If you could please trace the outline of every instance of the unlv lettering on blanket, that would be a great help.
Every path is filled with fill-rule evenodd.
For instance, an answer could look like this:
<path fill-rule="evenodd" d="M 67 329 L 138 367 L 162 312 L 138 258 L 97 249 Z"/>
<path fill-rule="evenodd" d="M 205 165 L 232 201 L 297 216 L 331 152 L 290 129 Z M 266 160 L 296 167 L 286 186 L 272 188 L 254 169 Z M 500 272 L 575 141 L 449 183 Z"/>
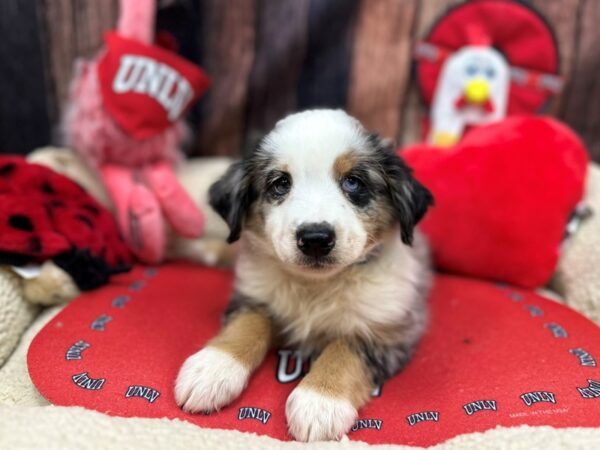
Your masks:
<path fill-rule="evenodd" d="M 193 90 L 190 84 L 182 75 L 172 68 L 151 58 L 137 55 L 126 54 L 121 57 L 118 71 L 113 81 L 112 88 L 115 93 L 120 94 L 131 92 L 148 95 L 155 100 L 166 110 L 169 121 L 174 122 L 181 114 L 189 102 L 194 96 Z"/>

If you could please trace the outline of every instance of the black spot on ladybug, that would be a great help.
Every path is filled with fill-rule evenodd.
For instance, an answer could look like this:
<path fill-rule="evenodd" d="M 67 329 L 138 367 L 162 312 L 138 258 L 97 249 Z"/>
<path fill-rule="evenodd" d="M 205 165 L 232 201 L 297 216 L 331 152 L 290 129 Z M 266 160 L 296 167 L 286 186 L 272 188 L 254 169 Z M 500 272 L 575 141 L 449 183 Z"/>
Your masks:
<path fill-rule="evenodd" d="M 53 200 L 48 204 L 53 208 L 61 208 L 65 206 L 64 202 L 63 202 L 59 200 Z"/>
<path fill-rule="evenodd" d="M 79 214 L 75 216 L 77 219 L 86 224 L 89 228 L 93 229 L 94 228 L 94 224 L 92 220 L 89 218 L 81 214 Z"/>
<path fill-rule="evenodd" d="M 12 174 L 13 171 L 15 170 L 16 166 L 14 163 L 9 163 L 0 167 L 0 176 L 5 177 L 7 177 Z"/>
<path fill-rule="evenodd" d="M 31 253 L 40 253 L 42 249 L 41 241 L 38 237 L 34 236 L 29 239 L 28 246 L 28 252 Z"/>
<path fill-rule="evenodd" d="M 8 223 L 11 227 L 19 230 L 26 231 L 30 232 L 34 230 L 33 224 L 30 218 L 24 215 L 20 214 L 16 214 L 9 217 Z"/>
<path fill-rule="evenodd" d="M 100 214 L 100 211 L 96 206 L 92 205 L 83 205 L 82 208 L 88 211 L 97 216 Z"/>
<path fill-rule="evenodd" d="M 41 189 L 42 192 L 49 194 L 54 194 L 56 193 L 53 187 L 46 181 L 42 184 Z"/>
<path fill-rule="evenodd" d="M 466 344 L 467 345 L 472 343 L 471 339 L 469 338 L 465 338 L 462 340 L 463 344 Z"/>

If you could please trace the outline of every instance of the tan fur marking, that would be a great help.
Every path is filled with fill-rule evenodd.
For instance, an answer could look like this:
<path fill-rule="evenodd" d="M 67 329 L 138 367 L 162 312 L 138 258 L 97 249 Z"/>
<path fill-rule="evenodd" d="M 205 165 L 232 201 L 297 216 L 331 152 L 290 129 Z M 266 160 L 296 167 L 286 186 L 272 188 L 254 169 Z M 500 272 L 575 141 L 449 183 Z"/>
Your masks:
<path fill-rule="evenodd" d="M 368 371 L 360 357 L 350 347 L 347 343 L 341 340 L 337 340 L 327 345 L 300 384 L 302 387 L 314 390 L 320 393 L 331 397 L 345 399 L 351 402 L 354 407 L 358 409 L 367 402 L 370 393 L 373 387 Z"/>
<path fill-rule="evenodd" d="M 260 365 L 264 358 L 270 346 L 272 337 L 272 326 L 271 321 L 263 312 L 251 311 L 238 313 L 231 321 L 227 323 L 219 334 L 208 343 L 208 345 L 226 352 L 251 371 Z"/>
<path fill-rule="evenodd" d="M 207 242 L 207 246 L 214 252 L 218 254 L 218 258 L 215 264 L 220 267 L 226 267 L 228 268 L 233 267 L 238 254 L 238 246 L 229 244 L 224 246 L 222 240 L 215 240 L 210 242 Z"/>
<path fill-rule="evenodd" d="M 392 226 L 393 220 L 392 213 L 387 205 L 380 201 L 379 201 L 367 211 L 360 211 L 358 214 L 362 222 L 367 233 L 367 245 L 370 246 L 382 241 L 386 236 L 392 232 L 397 231 L 396 227 Z"/>
<path fill-rule="evenodd" d="M 381 239 L 382 235 L 394 222 L 394 218 L 387 200 L 379 197 L 372 206 L 366 210 L 358 210 L 357 212 L 368 234 L 368 245 L 372 245 Z M 333 165 L 334 177 L 340 179 L 357 165 L 360 159 L 359 155 L 352 151 L 349 151 L 337 157 Z"/>
<path fill-rule="evenodd" d="M 341 178 L 344 174 L 348 173 L 356 164 L 358 160 L 356 154 L 351 151 L 349 151 L 337 157 L 335 161 L 333 166 L 334 174 L 337 179 Z"/>

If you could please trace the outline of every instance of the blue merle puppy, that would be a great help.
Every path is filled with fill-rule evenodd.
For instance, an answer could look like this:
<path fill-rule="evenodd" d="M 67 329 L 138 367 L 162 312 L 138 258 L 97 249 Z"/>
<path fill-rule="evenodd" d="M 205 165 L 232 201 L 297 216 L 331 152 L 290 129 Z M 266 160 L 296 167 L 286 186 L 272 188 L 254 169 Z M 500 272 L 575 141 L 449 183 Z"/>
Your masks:
<path fill-rule="evenodd" d="M 339 439 L 348 432 L 375 385 L 396 373 L 406 364 L 426 325 L 426 299 L 431 278 L 426 246 L 414 228 L 433 201 L 430 192 L 416 180 L 390 144 L 370 133 L 355 119 L 340 110 L 313 110 L 294 114 L 280 121 L 249 158 L 232 165 L 224 176 L 210 188 L 211 204 L 230 226 L 229 242 L 240 240 L 240 252 L 236 267 L 235 287 L 222 332 L 184 362 L 176 381 L 175 394 L 178 404 L 187 412 L 214 412 L 238 397 L 274 342 L 302 349 L 307 354 L 318 355 L 311 369 L 287 399 L 286 412 L 290 435 L 302 441 Z"/>

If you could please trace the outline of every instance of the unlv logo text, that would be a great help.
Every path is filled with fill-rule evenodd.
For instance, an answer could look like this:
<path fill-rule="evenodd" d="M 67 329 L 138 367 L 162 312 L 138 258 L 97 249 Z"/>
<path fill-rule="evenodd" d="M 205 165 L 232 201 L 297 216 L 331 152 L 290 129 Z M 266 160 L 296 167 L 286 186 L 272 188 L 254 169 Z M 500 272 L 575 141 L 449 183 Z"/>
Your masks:
<path fill-rule="evenodd" d="M 238 420 L 254 419 L 264 424 L 266 424 L 271 417 L 271 413 L 267 411 L 260 408 L 254 407 L 243 407 L 239 409 Z"/>
<path fill-rule="evenodd" d="M 555 394 L 551 392 L 543 391 L 533 391 L 535 392 L 523 393 L 520 397 L 526 406 L 530 406 L 535 403 L 542 402 L 547 402 L 556 404 Z"/>
<path fill-rule="evenodd" d="M 304 360 L 300 351 L 295 351 L 284 349 L 278 350 L 278 364 L 276 374 L 277 382 L 284 384 L 289 383 L 298 379 L 308 372 L 310 366 L 310 362 Z"/>
<path fill-rule="evenodd" d="M 119 295 L 119 296 L 115 298 L 112 302 L 112 306 L 116 308 L 124 308 L 126 304 L 130 301 L 130 297 L 127 295 Z"/>
<path fill-rule="evenodd" d="M 89 343 L 83 340 L 79 340 L 79 341 L 72 345 L 67 351 L 65 357 L 66 360 L 80 360 L 82 357 L 81 352 L 90 347 Z"/>
<path fill-rule="evenodd" d="M 85 373 L 76 374 L 72 376 L 72 381 L 78 386 L 84 389 L 91 390 L 98 390 L 102 388 L 106 380 L 103 378 L 98 379 L 94 379 L 89 377 L 87 372 L 83 372 Z"/>
<path fill-rule="evenodd" d="M 497 405 L 495 400 L 479 400 L 463 405 L 463 408 L 468 416 L 470 416 L 475 413 L 484 410 L 488 410 L 497 411 Z"/>
<path fill-rule="evenodd" d="M 112 317 L 105 314 L 103 314 L 96 318 L 89 327 L 93 330 L 100 331 L 104 331 L 105 329 L 106 324 L 112 320 Z"/>
<path fill-rule="evenodd" d="M 115 93 L 122 94 L 130 92 L 148 95 L 155 100 L 166 110 L 169 121 L 174 122 L 181 114 L 193 96 L 193 91 L 189 82 L 174 69 L 153 59 L 147 57 L 134 55 L 122 55 L 119 68 L 113 81 L 112 88 Z"/>
<path fill-rule="evenodd" d="M 146 386 L 140 386 L 132 385 L 134 386 L 129 386 L 125 394 L 125 398 L 138 397 L 145 399 L 150 403 L 153 403 L 160 395 L 160 393 L 154 389 Z"/>
<path fill-rule="evenodd" d="M 351 429 L 351 431 L 355 432 L 362 429 L 372 429 L 381 430 L 383 421 L 379 419 L 358 419 L 354 424 Z"/>
<path fill-rule="evenodd" d="M 558 324 L 554 323 L 545 323 L 544 327 L 551 330 L 553 337 L 558 338 L 564 338 L 568 337 L 568 334 L 564 328 Z"/>
<path fill-rule="evenodd" d="M 439 411 L 425 411 L 425 412 L 415 413 L 407 416 L 407 420 L 410 426 L 413 426 L 418 423 L 425 421 L 430 421 L 439 422 Z"/>
<path fill-rule="evenodd" d="M 587 399 L 600 398 L 600 382 L 592 379 L 588 379 L 588 387 L 581 388 L 577 386 L 577 389 L 582 397 Z"/>
<path fill-rule="evenodd" d="M 309 372 L 313 357 L 304 359 L 301 352 L 287 349 L 280 349 L 278 352 L 278 361 L 276 373 L 276 378 L 279 383 L 286 384 L 297 380 Z M 374 397 L 380 397 L 381 395 L 382 385 L 378 385 L 373 390 L 371 394 Z"/>
<path fill-rule="evenodd" d="M 594 357 L 585 350 L 581 348 L 576 348 L 574 349 L 570 349 L 569 352 L 574 355 L 578 357 L 581 366 L 594 367 L 597 365 Z"/>

